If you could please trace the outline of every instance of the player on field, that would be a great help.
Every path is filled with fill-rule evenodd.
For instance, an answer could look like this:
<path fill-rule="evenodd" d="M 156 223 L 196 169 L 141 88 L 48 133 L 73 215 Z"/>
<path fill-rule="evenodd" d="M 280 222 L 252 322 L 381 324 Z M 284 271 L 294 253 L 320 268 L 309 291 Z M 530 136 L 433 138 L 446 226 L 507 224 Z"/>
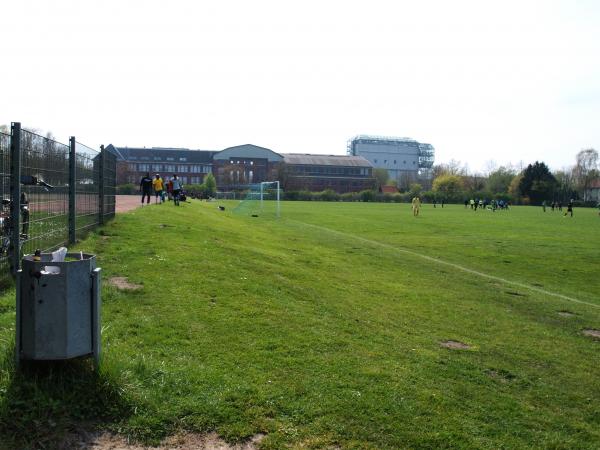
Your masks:
<path fill-rule="evenodd" d="M 417 196 L 412 199 L 412 204 L 413 216 L 418 217 L 421 204 L 420 198 Z"/>

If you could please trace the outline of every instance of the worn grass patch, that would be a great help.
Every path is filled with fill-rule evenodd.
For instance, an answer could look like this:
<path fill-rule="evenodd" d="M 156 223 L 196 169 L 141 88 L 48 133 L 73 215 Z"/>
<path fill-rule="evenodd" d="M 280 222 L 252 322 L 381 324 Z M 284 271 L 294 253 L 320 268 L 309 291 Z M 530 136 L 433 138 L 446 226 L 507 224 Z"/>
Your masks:
<path fill-rule="evenodd" d="M 0 448 L 50 448 L 65 434 L 82 428 L 108 430 L 134 442 L 158 444 L 171 435 L 214 433 L 229 444 L 248 442 L 254 435 L 265 435 L 257 446 L 264 449 L 297 448 L 594 448 L 600 440 L 598 341 L 582 334 L 582 329 L 600 330 L 598 217 L 594 211 L 577 210 L 573 221 L 525 207 L 502 212 L 472 211 L 453 205 L 435 209 L 424 206 L 418 219 L 411 216 L 409 204 L 282 203 L 282 220 L 231 213 L 234 202 L 221 202 L 228 208 L 221 212 L 211 203 L 191 202 L 175 208 L 168 204 L 141 208 L 119 216 L 99 234 L 92 234 L 79 248 L 96 254 L 106 280 L 119 275 L 145 288 L 128 292 L 103 283 L 103 360 L 100 373 L 95 375 L 85 361 L 45 367 L 35 365 L 17 374 L 11 362 L 15 312 L 12 293 L 0 297 L 0 351 L 7 356 L 0 363 Z M 476 350 L 451 351 L 438 345 L 449 338 L 476 346 Z M 567 320 L 556 312 L 570 311 L 575 315 Z"/>

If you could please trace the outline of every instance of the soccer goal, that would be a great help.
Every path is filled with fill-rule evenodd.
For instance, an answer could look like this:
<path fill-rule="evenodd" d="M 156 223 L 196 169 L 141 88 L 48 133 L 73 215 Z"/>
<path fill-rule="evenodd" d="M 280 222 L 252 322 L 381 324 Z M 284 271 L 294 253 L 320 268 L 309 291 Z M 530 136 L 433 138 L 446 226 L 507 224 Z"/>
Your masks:
<path fill-rule="evenodd" d="M 281 212 L 280 206 L 281 192 L 279 180 L 278 181 L 264 182 L 256 184 L 249 185 L 249 188 L 245 196 L 235 208 L 233 211 L 237 213 L 247 214 L 253 216 L 273 216 L 279 219 Z"/>

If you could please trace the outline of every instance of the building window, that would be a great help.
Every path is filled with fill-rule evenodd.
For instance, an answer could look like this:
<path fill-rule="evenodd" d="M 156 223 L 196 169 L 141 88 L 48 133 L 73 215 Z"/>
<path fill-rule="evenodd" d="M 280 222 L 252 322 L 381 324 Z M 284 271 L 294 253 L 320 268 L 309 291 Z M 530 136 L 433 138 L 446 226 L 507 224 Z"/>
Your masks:
<path fill-rule="evenodd" d="M 166 160 L 169 161 L 174 161 L 174 158 L 172 157 L 167 157 Z"/>
<path fill-rule="evenodd" d="M 179 160 L 181 162 L 186 162 L 187 160 L 187 158 L 185 157 L 180 157 Z"/>
<path fill-rule="evenodd" d="M 154 169 L 153 170 L 158 172 L 162 170 L 162 164 L 155 164 L 153 165 Z"/>
<path fill-rule="evenodd" d="M 376 164 L 377 163 L 377 159 L 374 159 L 374 163 Z"/>
<path fill-rule="evenodd" d="M 159 161 L 162 159 L 159 157 L 154 157 L 154 159 L 153 157 L 154 161 Z"/>
<path fill-rule="evenodd" d="M 145 171 L 150 171 L 150 165 L 148 164 L 138 164 L 138 171 L 144 172 Z"/>
<path fill-rule="evenodd" d="M 406 161 L 404 159 L 403 164 L 405 164 L 406 166 Z"/>
<path fill-rule="evenodd" d="M 395 161 L 394 159 L 394 165 L 398 164 L 397 163 L 396 159 Z"/>
<path fill-rule="evenodd" d="M 189 167 L 185 165 L 182 165 L 178 166 L 179 173 L 180 172 L 188 172 L 188 168 L 186 167 Z"/>
<path fill-rule="evenodd" d="M 387 162 L 387 160 L 384 160 L 384 164 L 388 163 Z"/>

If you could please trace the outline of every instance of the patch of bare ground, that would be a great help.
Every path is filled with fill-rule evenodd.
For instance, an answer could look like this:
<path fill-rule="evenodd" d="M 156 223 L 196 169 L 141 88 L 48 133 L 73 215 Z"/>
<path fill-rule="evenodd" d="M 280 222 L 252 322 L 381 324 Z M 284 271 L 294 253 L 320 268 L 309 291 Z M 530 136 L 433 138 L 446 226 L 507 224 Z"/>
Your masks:
<path fill-rule="evenodd" d="M 564 317 L 574 317 L 575 315 L 575 314 L 569 311 L 565 310 L 560 310 L 562 311 L 558 311 L 558 315 Z"/>
<path fill-rule="evenodd" d="M 491 369 L 486 371 L 486 374 L 491 378 L 504 384 L 508 383 L 514 380 L 515 376 L 509 372 L 504 370 L 497 370 Z"/>
<path fill-rule="evenodd" d="M 116 287 L 121 290 L 136 290 L 144 288 L 142 285 L 129 282 L 127 277 L 112 277 L 107 280 L 109 284 Z"/>
<path fill-rule="evenodd" d="M 254 436 L 247 442 L 239 444 L 228 444 L 215 433 L 204 434 L 188 433 L 178 434 L 167 438 L 158 446 L 146 446 L 139 444 L 129 443 L 127 439 L 121 436 L 106 432 L 100 433 L 82 433 L 74 438 L 67 439 L 61 448 L 79 450 L 182 450 L 254 450 L 258 448 L 257 446 L 264 437 L 263 433 Z"/>
<path fill-rule="evenodd" d="M 467 350 L 471 348 L 471 346 L 467 344 L 463 343 L 459 341 L 450 340 L 446 340 L 439 343 L 440 346 L 446 348 L 456 350 Z"/>
<path fill-rule="evenodd" d="M 596 339 L 600 339 L 600 330 L 594 329 L 584 329 L 583 332 L 584 335 L 592 337 Z"/>

